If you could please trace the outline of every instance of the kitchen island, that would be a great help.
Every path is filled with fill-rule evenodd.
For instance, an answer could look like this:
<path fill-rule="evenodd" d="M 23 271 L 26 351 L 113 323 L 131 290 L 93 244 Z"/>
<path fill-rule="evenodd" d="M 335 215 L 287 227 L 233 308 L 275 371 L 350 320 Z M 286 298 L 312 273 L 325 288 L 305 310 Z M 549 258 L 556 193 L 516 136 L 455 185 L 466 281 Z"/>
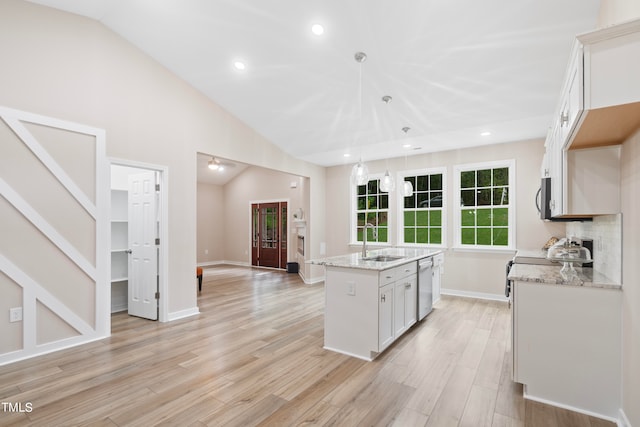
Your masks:
<path fill-rule="evenodd" d="M 418 272 L 418 262 L 422 259 L 439 255 L 443 251 L 437 250 L 398 248 L 389 248 L 381 250 L 370 251 L 365 258 L 359 253 L 313 260 L 309 263 L 325 266 L 325 309 L 324 348 L 369 361 L 373 359 L 417 322 Z"/>
<path fill-rule="evenodd" d="M 621 285 L 612 281 L 590 268 L 576 268 L 576 275 L 572 277 L 563 276 L 559 265 L 536 265 L 514 264 L 508 277 L 512 282 L 512 318 L 513 380 L 524 385 L 524 393 L 526 398 L 609 419 L 615 419 L 620 401 L 621 343 L 621 306 L 622 298 Z"/>

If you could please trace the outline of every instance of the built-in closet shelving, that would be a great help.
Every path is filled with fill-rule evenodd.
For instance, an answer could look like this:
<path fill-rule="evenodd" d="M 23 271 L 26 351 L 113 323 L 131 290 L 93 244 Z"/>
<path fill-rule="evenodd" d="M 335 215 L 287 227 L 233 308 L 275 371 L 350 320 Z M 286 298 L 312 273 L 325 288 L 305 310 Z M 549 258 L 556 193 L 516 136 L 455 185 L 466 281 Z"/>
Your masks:
<path fill-rule="evenodd" d="M 127 310 L 128 265 L 128 213 L 127 209 L 128 201 L 128 190 L 111 189 L 111 278 L 112 300 L 111 308 L 112 312 Z"/>

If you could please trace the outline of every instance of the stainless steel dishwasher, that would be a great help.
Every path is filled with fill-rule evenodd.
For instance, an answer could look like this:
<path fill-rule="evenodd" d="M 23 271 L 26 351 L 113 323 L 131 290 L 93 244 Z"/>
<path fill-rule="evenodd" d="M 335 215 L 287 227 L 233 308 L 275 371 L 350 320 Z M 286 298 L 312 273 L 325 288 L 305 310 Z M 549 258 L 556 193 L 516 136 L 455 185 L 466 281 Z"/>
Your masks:
<path fill-rule="evenodd" d="M 432 311 L 433 299 L 432 274 L 433 260 L 431 257 L 422 259 L 419 261 L 418 282 L 418 294 L 417 303 L 418 321 L 422 320 L 425 317 Z"/>

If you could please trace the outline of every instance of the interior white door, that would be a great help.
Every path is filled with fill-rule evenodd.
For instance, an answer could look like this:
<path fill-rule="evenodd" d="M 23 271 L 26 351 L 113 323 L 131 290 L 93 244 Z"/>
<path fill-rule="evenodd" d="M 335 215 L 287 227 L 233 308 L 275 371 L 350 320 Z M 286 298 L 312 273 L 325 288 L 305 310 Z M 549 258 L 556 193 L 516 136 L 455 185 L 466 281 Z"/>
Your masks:
<path fill-rule="evenodd" d="M 157 230 L 157 206 L 156 173 L 151 171 L 128 176 L 128 228 L 129 262 L 128 303 L 128 314 L 153 320 L 158 320 L 158 301 L 156 297 L 158 289 L 158 249 L 156 244 Z"/>

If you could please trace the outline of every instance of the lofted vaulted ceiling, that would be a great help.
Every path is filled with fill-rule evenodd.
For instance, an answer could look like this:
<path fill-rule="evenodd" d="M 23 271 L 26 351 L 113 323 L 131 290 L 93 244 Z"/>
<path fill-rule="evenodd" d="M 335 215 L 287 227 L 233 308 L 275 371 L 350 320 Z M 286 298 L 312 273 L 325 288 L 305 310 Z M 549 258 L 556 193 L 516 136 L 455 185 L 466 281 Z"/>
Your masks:
<path fill-rule="evenodd" d="M 600 0 L 256 0 L 30 0 L 40 4 L 91 17 L 128 40 L 292 156 L 326 166 L 406 155 L 404 145 L 411 144 L 410 154 L 544 137 L 556 106 L 574 35 L 595 29 Z M 359 64 L 354 58 L 355 52 L 366 52 L 367 60 Z M 311 31 L 312 24 L 322 24 L 325 33 L 317 35 Z M 236 60 L 245 63 L 244 71 L 234 68 Z M 385 94 L 393 98 L 388 104 L 381 100 Z"/>

